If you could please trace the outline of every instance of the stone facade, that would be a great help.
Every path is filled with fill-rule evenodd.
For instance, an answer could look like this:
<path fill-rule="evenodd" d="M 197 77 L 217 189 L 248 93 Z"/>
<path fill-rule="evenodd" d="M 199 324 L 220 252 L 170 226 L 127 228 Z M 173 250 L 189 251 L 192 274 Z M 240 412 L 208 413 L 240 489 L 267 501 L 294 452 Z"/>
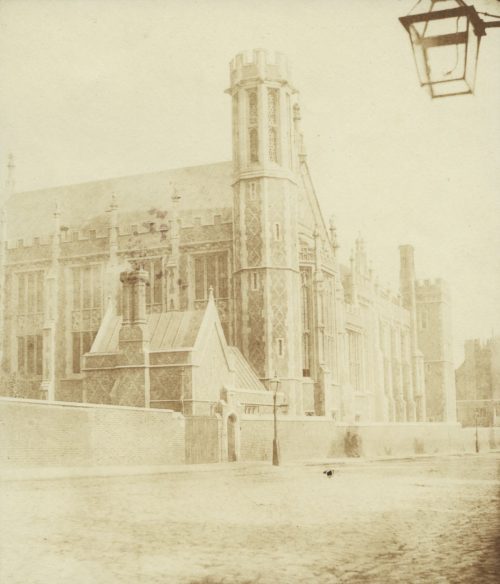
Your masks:
<path fill-rule="evenodd" d="M 494 337 L 483 343 L 477 339 L 466 341 L 464 363 L 456 370 L 457 410 L 458 421 L 464 426 L 489 426 L 500 425 L 500 337 Z"/>
<path fill-rule="evenodd" d="M 309 170 L 302 132 L 299 100 L 285 57 L 260 50 L 236 56 L 230 64 L 230 95 L 233 121 L 233 161 L 25 193 L 14 193 L 12 163 L 5 193 L 7 201 L 1 223 L 0 270 L 2 393 L 18 397 L 178 409 L 181 401 L 193 400 L 187 415 L 214 415 L 214 410 L 234 424 L 240 412 L 269 413 L 272 378 L 280 378 L 281 410 L 291 415 L 323 416 L 348 423 L 438 421 L 455 421 L 454 386 L 448 294 L 442 282 L 417 284 L 411 245 L 401 247 L 401 290 L 395 293 L 380 287 L 368 261 L 365 242 L 359 236 L 348 266 L 341 265 L 334 222 L 326 223 L 320 209 Z M 151 349 L 153 323 L 166 315 L 208 311 L 211 290 L 219 324 L 213 342 L 223 347 L 211 354 L 212 368 L 192 368 L 192 346 L 171 346 L 168 351 Z M 121 319 L 117 346 L 109 353 L 98 350 L 115 319 Z M 224 368 L 222 358 L 229 350 L 238 366 Z M 120 278 L 120 273 L 130 273 L 131 264 L 140 264 L 142 272 Z"/>

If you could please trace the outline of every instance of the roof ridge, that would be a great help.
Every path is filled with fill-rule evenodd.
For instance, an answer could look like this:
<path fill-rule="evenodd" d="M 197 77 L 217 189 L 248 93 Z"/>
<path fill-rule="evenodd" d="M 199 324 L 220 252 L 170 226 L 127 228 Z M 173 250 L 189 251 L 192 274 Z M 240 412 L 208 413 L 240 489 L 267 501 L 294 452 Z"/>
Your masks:
<path fill-rule="evenodd" d="M 60 184 L 33 189 L 18 191 L 12 194 L 8 200 L 10 200 L 21 194 L 31 194 L 35 193 L 61 189 L 61 190 L 73 187 L 79 187 L 92 184 L 103 183 L 128 179 L 155 175 L 159 175 L 163 173 L 185 170 L 205 168 L 232 164 L 232 160 L 185 166 L 149 171 L 141 173 L 120 175 L 81 181 L 68 184 Z"/>

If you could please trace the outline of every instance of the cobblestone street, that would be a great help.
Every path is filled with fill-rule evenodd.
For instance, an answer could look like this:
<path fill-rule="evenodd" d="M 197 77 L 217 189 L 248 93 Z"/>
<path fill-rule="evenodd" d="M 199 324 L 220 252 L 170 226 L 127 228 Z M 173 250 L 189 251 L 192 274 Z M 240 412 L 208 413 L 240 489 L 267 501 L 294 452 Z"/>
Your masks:
<path fill-rule="evenodd" d="M 0 501 L 2 518 L 0 580 L 2 584 L 157 583 L 265 583 L 339 582 L 478 583 L 498 581 L 494 575 L 499 569 L 499 453 L 485 455 L 368 462 L 355 461 L 337 465 L 334 477 L 326 478 L 323 465 L 299 465 L 276 468 L 261 464 L 237 464 L 209 471 L 188 467 L 183 471 L 160 475 L 3 482 Z"/>

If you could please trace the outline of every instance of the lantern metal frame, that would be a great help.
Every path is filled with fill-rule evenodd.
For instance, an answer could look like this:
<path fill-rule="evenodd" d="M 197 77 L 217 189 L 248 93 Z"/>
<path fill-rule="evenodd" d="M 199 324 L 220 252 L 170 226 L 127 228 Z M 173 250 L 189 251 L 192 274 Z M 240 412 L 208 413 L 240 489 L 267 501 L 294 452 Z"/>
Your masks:
<path fill-rule="evenodd" d="M 487 22 L 483 21 L 473 6 L 466 5 L 462 0 L 453 0 L 458 5 L 454 8 L 432 11 L 436 4 L 449 0 L 430 0 L 431 4 L 428 12 L 407 15 L 398 19 L 409 34 L 415 63 L 421 86 L 427 88 L 432 98 L 469 94 L 474 92 L 480 41 L 486 34 L 486 28 L 500 26 L 500 22 Z M 429 50 L 438 47 L 443 47 L 456 45 L 456 64 L 455 69 L 449 71 L 436 78 L 431 68 L 429 54 Z M 429 25 L 437 21 L 446 21 L 453 22 L 456 18 L 456 31 L 440 34 L 427 35 Z M 462 65 L 458 67 L 460 47 L 463 61 Z M 455 76 L 449 76 L 456 69 L 461 71 Z M 462 19 L 463 30 L 459 30 L 459 19 Z M 424 29 L 419 31 L 419 26 Z"/>

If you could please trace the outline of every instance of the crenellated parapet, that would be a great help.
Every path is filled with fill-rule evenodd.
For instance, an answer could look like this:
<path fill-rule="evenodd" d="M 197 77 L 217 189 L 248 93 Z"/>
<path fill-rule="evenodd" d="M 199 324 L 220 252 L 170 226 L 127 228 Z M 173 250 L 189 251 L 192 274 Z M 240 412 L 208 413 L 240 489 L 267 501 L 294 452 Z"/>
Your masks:
<path fill-rule="evenodd" d="M 431 279 L 416 280 L 416 290 L 417 302 L 450 302 L 450 291 L 449 286 L 446 281 L 440 278 Z"/>
<path fill-rule="evenodd" d="M 230 74 L 231 86 L 234 87 L 249 81 L 252 82 L 256 79 L 264 81 L 272 80 L 284 83 L 291 83 L 291 76 L 287 58 L 282 53 L 263 49 L 256 49 L 252 51 L 245 51 L 238 54 L 230 61 Z"/>

